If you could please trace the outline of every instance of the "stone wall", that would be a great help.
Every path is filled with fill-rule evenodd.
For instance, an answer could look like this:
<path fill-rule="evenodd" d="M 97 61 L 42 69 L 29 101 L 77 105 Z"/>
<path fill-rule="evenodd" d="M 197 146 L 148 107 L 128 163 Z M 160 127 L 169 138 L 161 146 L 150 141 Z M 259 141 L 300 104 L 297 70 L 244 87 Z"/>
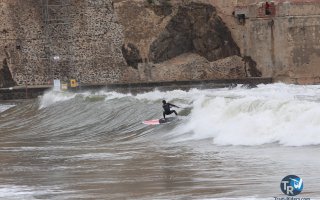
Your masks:
<path fill-rule="evenodd" d="M 0 11 L 2 15 L 0 18 L 1 27 L 0 34 L 0 61 L 7 60 L 10 71 L 14 80 L 16 85 L 42 85 L 52 81 L 53 78 L 58 78 L 65 81 L 74 77 L 84 83 L 101 83 L 121 81 L 122 72 L 126 66 L 125 61 L 122 55 L 121 48 L 123 41 L 122 27 L 117 22 L 117 18 L 113 8 L 113 2 L 109 0 L 98 1 L 94 0 L 71 0 L 69 5 L 64 0 L 65 5 L 57 9 L 49 8 L 50 21 L 45 25 L 44 5 L 41 0 L 2 0 L 0 4 Z M 49 4 L 55 4 L 54 0 L 49 0 Z M 63 19 L 66 21 L 52 20 L 52 19 Z M 67 22 L 67 26 L 62 24 Z"/>
<path fill-rule="evenodd" d="M 298 83 L 318 83 L 320 74 L 319 64 L 320 48 L 320 43 L 319 39 L 320 35 L 320 2 L 314 2 L 295 1 L 288 4 L 289 3 L 275 2 L 277 12 L 275 17 L 258 19 L 249 20 L 248 25 L 252 31 L 247 33 L 246 39 L 248 43 L 244 48 L 244 52 L 254 58 L 259 63 L 259 67 L 263 72 L 264 76 L 272 76 L 282 81 Z M 256 49 L 258 51 L 253 51 L 252 49 Z"/>
<path fill-rule="evenodd" d="M 318 83 L 320 79 L 319 59 L 320 51 L 320 2 L 316 0 L 274 0 L 274 13 L 268 17 L 263 14 L 265 1 L 259 0 L 152 0 L 66 0 L 69 4 L 61 9 L 49 12 L 51 17 L 67 18 L 68 25 L 62 26 L 55 22 L 45 22 L 44 7 L 41 0 L 0 0 L 0 7 L 0 62 L 0 87 L 15 85 L 41 85 L 46 84 L 56 78 L 66 81 L 72 77 L 86 84 L 121 82 L 143 82 L 147 81 L 211 79 L 228 78 L 231 73 L 233 78 L 256 76 L 271 77 L 287 82 L 302 83 Z M 239 6 L 247 16 L 244 23 L 240 23 L 233 13 Z M 166 76 L 166 71 L 171 71 L 170 76 Z M 55 0 L 48 0 L 53 4 Z"/>
<path fill-rule="evenodd" d="M 220 10 L 219 14 L 223 17 L 224 21 L 230 29 L 233 37 L 240 48 L 241 56 L 250 56 L 257 64 L 257 68 L 262 72 L 262 76 L 267 77 L 273 77 L 277 80 L 292 83 L 309 83 L 307 84 L 319 83 L 320 78 L 319 59 L 320 42 L 318 38 L 320 37 L 320 2 L 317 0 L 294 0 L 288 1 L 280 0 L 268 1 L 275 4 L 275 14 L 266 17 L 263 12 L 265 1 L 259 0 L 243 0 L 223 2 L 219 0 L 207 1 L 216 6 Z M 244 24 L 240 24 L 234 16 L 230 15 L 232 5 L 234 10 L 240 7 L 246 15 L 246 19 Z"/>
<path fill-rule="evenodd" d="M 31 84 L 36 82 L 43 83 L 46 79 L 46 75 L 43 67 L 45 64 L 39 59 L 41 55 L 42 50 L 39 49 L 42 43 L 41 36 L 42 38 L 41 21 L 41 9 L 39 7 L 37 2 L 29 0 L 23 1 L 14 0 L 8 1 L 2 0 L 0 4 L 0 10 L 1 14 L 0 21 L 1 26 L 0 31 L 0 63 L 6 63 L 9 68 L 15 84 L 25 84 L 25 82 Z M 3 64 L 0 68 L 4 68 L 7 66 Z M 5 80 L 11 77 L 5 76 Z"/>
<path fill-rule="evenodd" d="M 122 72 L 126 66 L 125 61 L 123 57 L 121 48 L 124 42 L 123 39 L 123 32 L 122 27 L 118 22 L 117 16 L 114 10 L 113 2 L 110 0 L 99 1 L 95 0 L 83 0 L 81 6 L 79 5 L 79 1 L 73 1 L 72 14 L 74 15 L 73 20 L 72 29 L 74 41 L 73 51 L 75 60 L 74 63 L 74 77 L 81 80 L 84 83 L 107 83 L 121 81 Z"/>

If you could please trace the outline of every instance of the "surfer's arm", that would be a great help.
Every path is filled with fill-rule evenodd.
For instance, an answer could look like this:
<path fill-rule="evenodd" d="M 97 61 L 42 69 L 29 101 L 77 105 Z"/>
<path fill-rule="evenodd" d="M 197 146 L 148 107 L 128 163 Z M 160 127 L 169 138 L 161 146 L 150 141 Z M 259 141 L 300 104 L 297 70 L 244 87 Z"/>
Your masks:
<path fill-rule="evenodd" d="M 179 107 L 173 104 L 169 103 L 170 106 L 174 107 L 179 108 Z"/>

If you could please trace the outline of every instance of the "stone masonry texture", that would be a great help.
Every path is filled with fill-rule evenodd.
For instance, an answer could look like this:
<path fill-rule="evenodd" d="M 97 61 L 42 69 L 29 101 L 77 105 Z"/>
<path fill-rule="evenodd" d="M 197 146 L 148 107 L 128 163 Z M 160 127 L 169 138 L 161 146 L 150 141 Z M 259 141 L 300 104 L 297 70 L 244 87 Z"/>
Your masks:
<path fill-rule="evenodd" d="M 0 87 L 9 87 L 13 85 L 46 85 L 54 79 L 60 79 L 65 82 L 73 78 L 85 84 L 94 84 L 159 81 L 211 79 L 257 77 L 272 77 L 278 80 L 293 83 L 307 84 L 320 82 L 319 56 L 320 52 L 320 2 L 316 0 L 293 0 L 289 1 L 273 0 L 274 12 L 269 16 L 264 16 L 263 7 L 265 0 L 151 0 L 48 0 L 49 6 L 44 4 L 45 0 L 0 0 Z M 239 23 L 237 16 L 232 14 L 236 11 L 246 13 L 245 23 Z M 54 6 L 60 2 L 61 6 L 54 8 Z"/>
<path fill-rule="evenodd" d="M 117 23 L 117 18 L 113 8 L 113 2 L 109 0 L 70 0 L 70 5 L 58 7 L 60 10 L 50 7 L 49 12 L 51 21 L 46 26 L 45 22 L 44 13 L 45 6 L 41 0 L 0 0 L 0 11 L 2 15 L 0 19 L 1 26 L 0 31 L 0 60 L 7 60 L 8 66 L 16 85 L 41 85 L 46 84 L 56 78 L 66 81 L 72 78 L 79 79 L 84 83 L 102 83 L 119 81 L 122 71 L 126 66 L 121 50 L 123 42 L 122 26 Z M 49 0 L 49 5 L 54 5 L 59 3 Z M 64 21 L 54 21 L 54 19 L 63 19 Z M 67 25 L 61 25 L 58 23 L 67 23 Z"/>

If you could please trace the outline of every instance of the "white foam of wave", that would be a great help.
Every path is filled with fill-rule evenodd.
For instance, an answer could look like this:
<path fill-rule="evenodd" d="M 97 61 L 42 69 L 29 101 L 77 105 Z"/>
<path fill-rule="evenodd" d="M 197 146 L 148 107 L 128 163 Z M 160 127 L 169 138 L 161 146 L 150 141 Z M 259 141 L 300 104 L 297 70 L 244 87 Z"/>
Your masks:
<path fill-rule="evenodd" d="M 102 90 L 94 93 L 88 94 L 91 96 L 105 96 L 107 101 L 108 100 L 117 99 L 130 97 L 139 100 L 158 101 L 164 99 L 171 101 L 175 99 L 189 99 L 191 95 L 189 94 L 198 93 L 203 93 L 206 91 L 201 91 L 196 89 L 192 89 L 190 92 L 180 90 L 164 91 L 160 91 L 156 89 L 154 91 L 148 92 L 139 93 L 136 95 L 134 95 L 130 93 L 119 93 L 114 91 L 110 91 Z"/>
<path fill-rule="evenodd" d="M 145 100 L 156 101 L 164 99 L 171 101 L 177 99 L 191 100 L 195 100 L 202 96 L 215 97 L 237 98 L 249 96 L 254 97 L 269 99 L 275 99 L 273 98 L 290 100 L 299 99 L 307 99 L 320 100 L 320 86 L 314 85 L 310 86 L 292 85 L 285 84 L 281 83 L 273 84 L 266 85 L 260 84 L 257 88 L 249 89 L 243 88 L 239 85 L 233 89 L 226 88 L 210 89 L 203 90 L 197 89 L 192 89 L 188 91 L 179 90 L 165 91 L 154 90 L 154 91 L 142 93 L 135 95 L 114 93 L 114 95 L 120 98 L 129 96 L 141 100 Z M 105 95 L 110 95 L 110 92 L 106 92 Z"/>
<path fill-rule="evenodd" d="M 67 101 L 74 98 L 76 95 L 75 93 L 65 92 L 48 91 L 41 97 L 40 98 L 40 105 L 39 107 L 40 109 L 48 107 L 56 103 L 60 102 Z"/>
<path fill-rule="evenodd" d="M 39 187 L 37 188 L 25 186 L 7 185 L 0 185 L 0 199 L 12 200 L 19 199 L 19 200 L 24 199 L 26 200 L 39 199 L 39 198 L 35 196 L 50 194 L 57 194 L 61 192 L 59 188 L 55 188 Z"/>
<path fill-rule="evenodd" d="M 163 91 L 155 90 L 151 92 L 149 92 L 138 94 L 134 97 L 140 100 L 145 100 L 156 101 L 164 99 L 168 101 L 171 101 L 175 99 L 189 99 L 191 95 L 190 94 L 196 93 L 200 93 L 200 92 L 200 91 L 196 89 L 192 89 L 191 91 L 187 92 L 188 91 L 177 90 L 167 91 Z M 204 91 L 201 92 L 202 94 Z"/>
<path fill-rule="evenodd" d="M 127 97 L 131 97 L 134 96 L 130 93 L 125 93 L 127 94 L 121 93 L 120 93 L 113 91 L 102 91 L 104 90 L 100 91 L 96 93 L 95 93 L 92 95 L 105 96 L 106 98 L 106 100 L 118 99 Z"/>
<path fill-rule="evenodd" d="M 103 90 L 99 90 L 101 91 L 93 92 L 88 92 L 90 91 L 78 93 L 80 95 L 84 97 L 84 98 L 91 97 L 105 97 L 106 100 L 110 100 L 120 98 L 129 97 L 133 96 L 129 93 L 125 94 L 124 93 L 120 93 L 113 91 Z"/>
<path fill-rule="evenodd" d="M 5 111 L 15 106 L 16 105 L 8 105 L 0 104 L 0 113 Z"/>
<path fill-rule="evenodd" d="M 212 138 L 214 143 L 220 145 L 259 145 L 271 143 L 279 143 L 287 146 L 320 145 L 320 102 L 316 99 L 320 99 L 320 86 L 297 86 L 278 84 L 274 84 L 255 89 L 249 90 L 238 89 L 229 91 L 217 91 L 214 97 L 210 96 L 203 96 L 194 101 L 192 111 L 188 122 L 178 127 L 174 132 L 185 133 L 193 132 L 192 136 L 184 139 L 196 139 Z M 315 101 L 311 101 L 306 98 L 297 99 L 297 95 L 301 95 L 311 97 Z"/>
<path fill-rule="evenodd" d="M 288 85 L 279 83 L 268 85 L 259 85 L 258 88 L 248 89 L 244 89 L 239 86 L 231 90 L 227 88 L 203 90 L 193 89 L 189 91 L 176 90 L 172 91 L 155 91 L 143 93 L 135 95 L 106 91 L 102 91 L 93 94 L 87 93 L 83 93 L 83 95 L 101 95 L 106 96 L 106 100 L 117 98 L 124 98 L 128 97 L 143 101 L 157 101 L 165 99 L 183 107 L 192 107 L 189 121 L 178 127 L 174 132 L 183 133 L 193 133 L 192 137 L 186 139 L 194 139 L 213 138 L 213 143 L 221 145 L 258 145 L 270 143 L 278 143 L 290 146 L 313 145 L 320 144 L 320 85 L 310 86 Z M 56 93 L 50 92 L 45 94 L 41 102 L 41 107 L 45 107 L 56 102 L 68 100 L 75 97 L 75 94 L 69 93 Z"/>
<path fill-rule="evenodd" d="M 280 98 L 287 99 L 315 97 L 313 96 L 317 94 L 320 100 L 320 86 L 308 86 L 288 85 L 279 83 L 277 84 L 263 85 L 259 85 L 259 87 L 250 90 L 242 88 L 240 85 L 230 91 L 228 88 L 214 89 L 204 90 L 192 89 L 189 91 L 176 90 L 170 91 L 162 91 L 156 90 L 149 92 L 142 93 L 135 95 L 129 93 L 125 94 L 112 91 L 105 90 L 101 90 L 97 92 L 87 92 L 77 93 L 84 97 L 101 96 L 105 96 L 107 100 L 119 98 L 133 97 L 139 100 L 145 100 L 156 101 L 164 99 L 171 101 L 177 99 L 194 100 L 203 95 L 210 96 L 233 97 L 254 96 L 262 98 Z M 58 92 L 48 91 L 42 98 L 42 102 L 44 106 L 49 105 L 56 102 L 68 100 L 75 97 L 77 95 L 75 93 L 67 92 Z"/>
<path fill-rule="evenodd" d="M 188 92 L 180 90 L 168 91 L 161 91 L 155 90 L 151 92 L 147 92 L 134 95 L 130 93 L 120 93 L 113 91 L 102 90 L 94 93 L 90 92 L 73 93 L 69 92 L 59 92 L 51 91 L 47 92 L 41 97 L 40 102 L 40 109 L 45 108 L 52 105 L 56 103 L 62 102 L 70 100 L 74 98 L 78 95 L 84 98 L 97 97 L 105 97 L 106 101 L 115 99 L 128 98 L 134 98 L 138 100 L 156 101 L 164 99 L 168 101 L 171 101 L 175 99 L 180 99 L 191 100 L 190 103 L 194 98 L 189 97 L 196 97 L 202 94 L 203 95 L 207 91 L 196 90 L 198 89 L 194 89 Z"/>

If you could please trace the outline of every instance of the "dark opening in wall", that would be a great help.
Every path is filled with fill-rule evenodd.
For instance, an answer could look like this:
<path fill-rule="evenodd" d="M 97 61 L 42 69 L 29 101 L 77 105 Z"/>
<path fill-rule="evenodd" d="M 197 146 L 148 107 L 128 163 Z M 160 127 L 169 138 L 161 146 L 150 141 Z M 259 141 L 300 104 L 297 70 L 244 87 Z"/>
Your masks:
<path fill-rule="evenodd" d="M 245 18 L 246 18 L 245 14 L 238 14 L 237 16 L 239 24 L 243 24 L 241 25 L 245 24 Z"/>
<path fill-rule="evenodd" d="M 0 70 L 0 87 L 10 87 L 15 85 L 15 83 L 12 77 L 12 75 L 10 71 L 8 66 L 7 59 L 4 59 L 3 62 L 2 68 Z"/>
<path fill-rule="evenodd" d="M 236 6 L 234 9 L 233 13 L 232 13 L 233 15 L 236 19 L 238 23 L 239 24 L 244 25 L 245 23 L 246 18 L 248 18 L 249 8 L 246 6 Z"/>

